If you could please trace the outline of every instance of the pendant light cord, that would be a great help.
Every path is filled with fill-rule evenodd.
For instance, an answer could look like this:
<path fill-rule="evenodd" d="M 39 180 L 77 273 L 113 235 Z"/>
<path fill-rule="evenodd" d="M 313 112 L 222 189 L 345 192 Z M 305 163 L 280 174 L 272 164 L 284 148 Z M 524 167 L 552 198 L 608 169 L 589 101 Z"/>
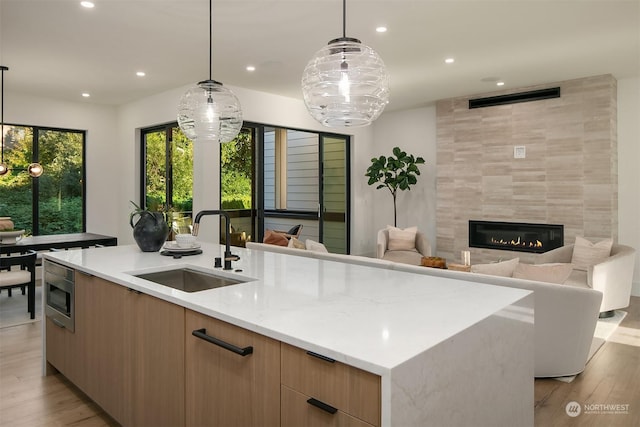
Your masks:
<path fill-rule="evenodd" d="M 346 38 L 346 0 L 343 0 L 343 38 Z"/>
<path fill-rule="evenodd" d="M 212 80 L 212 57 L 213 53 L 212 42 L 212 20 L 213 16 L 212 7 L 212 0 L 209 0 L 209 80 Z"/>
<path fill-rule="evenodd" d="M 0 113 L 0 146 L 1 153 L 0 156 L 0 162 L 4 163 L 4 71 L 9 69 L 8 67 L 0 66 L 1 74 L 1 80 Z"/>

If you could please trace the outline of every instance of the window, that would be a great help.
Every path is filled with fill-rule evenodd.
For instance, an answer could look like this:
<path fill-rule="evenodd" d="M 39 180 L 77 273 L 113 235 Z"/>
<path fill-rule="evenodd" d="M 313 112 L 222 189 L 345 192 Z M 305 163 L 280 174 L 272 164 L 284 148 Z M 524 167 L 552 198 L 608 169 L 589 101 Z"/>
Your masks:
<path fill-rule="evenodd" d="M 180 232 L 189 233 L 190 229 L 193 200 L 193 147 L 191 141 L 183 134 L 176 122 L 165 125 L 142 130 L 142 156 L 143 166 L 142 190 L 143 200 L 141 207 L 147 207 L 153 210 L 168 210 L 172 212 L 173 227 Z"/>
<path fill-rule="evenodd" d="M 25 229 L 25 234 L 44 235 L 85 232 L 85 185 L 84 152 L 86 135 L 85 131 L 30 126 L 4 125 L 4 159 L 11 170 L 8 174 L 0 178 L 0 216 L 10 216 L 17 229 Z M 31 178 L 26 172 L 27 166 L 33 162 L 38 162 L 43 166 L 44 172 L 39 178 Z"/>
<path fill-rule="evenodd" d="M 303 225 L 302 237 L 322 242 L 334 253 L 349 253 L 349 235 L 350 141 L 348 136 L 246 123 L 234 141 L 220 145 L 220 205 L 231 217 L 231 245 L 242 246 L 248 241 L 261 241 L 265 229 L 288 230 L 297 225 Z M 169 209 L 173 215 L 172 224 L 174 231 L 189 234 L 192 214 L 193 180 L 193 154 L 191 141 L 185 138 L 176 122 L 142 130 L 142 170 L 141 207 Z M 220 240 L 224 242 L 224 229 L 220 229 Z"/>

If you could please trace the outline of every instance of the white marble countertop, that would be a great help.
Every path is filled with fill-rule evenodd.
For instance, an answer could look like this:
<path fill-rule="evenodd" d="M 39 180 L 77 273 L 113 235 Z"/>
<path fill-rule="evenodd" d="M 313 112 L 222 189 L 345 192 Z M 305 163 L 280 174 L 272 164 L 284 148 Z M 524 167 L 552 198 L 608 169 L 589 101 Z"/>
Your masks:
<path fill-rule="evenodd" d="M 233 247 L 232 252 L 242 257 L 232 265 L 243 272 L 229 272 L 213 268 L 213 259 L 224 251 L 224 246 L 202 244 L 203 254 L 175 259 L 155 253 L 143 253 L 134 245 L 45 253 L 44 257 L 105 279 L 293 345 L 322 354 L 353 366 L 381 375 L 497 312 L 529 295 L 528 291 L 350 264 Z M 220 288 L 191 293 L 180 291 L 135 277 L 131 273 L 153 272 L 186 265 L 202 271 L 244 279 L 248 282 Z"/>

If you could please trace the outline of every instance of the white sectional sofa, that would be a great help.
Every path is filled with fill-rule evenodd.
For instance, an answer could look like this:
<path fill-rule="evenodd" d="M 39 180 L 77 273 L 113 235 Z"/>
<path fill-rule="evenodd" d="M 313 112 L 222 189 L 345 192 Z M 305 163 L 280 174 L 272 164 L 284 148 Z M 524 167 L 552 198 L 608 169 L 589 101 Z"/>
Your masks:
<path fill-rule="evenodd" d="M 534 334 L 535 364 L 534 377 L 554 377 L 575 375 L 583 371 L 587 361 L 602 301 L 602 292 L 588 288 L 560 285 L 508 277 L 502 277 L 473 273 L 416 266 L 368 257 L 335 254 L 298 249 L 259 243 L 247 242 L 247 249 L 269 251 L 314 258 L 410 272 L 500 286 L 514 287 L 533 291 L 535 302 L 535 329 Z"/>

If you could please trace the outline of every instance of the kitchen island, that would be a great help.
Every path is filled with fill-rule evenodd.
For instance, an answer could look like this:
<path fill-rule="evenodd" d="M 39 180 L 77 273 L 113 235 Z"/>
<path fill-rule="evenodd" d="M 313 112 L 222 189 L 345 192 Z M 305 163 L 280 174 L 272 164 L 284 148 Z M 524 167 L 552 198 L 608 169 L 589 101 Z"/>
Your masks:
<path fill-rule="evenodd" d="M 280 408 L 274 416 L 284 425 L 303 419 L 288 415 L 288 407 L 299 395 L 316 410 L 330 414 L 332 409 L 343 409 L 296 388 L 295 369 L 308 370 L 305 360 L 296 363 L 298 350 L 344 369 L 348 390 L 337 392 L 346 395 L 345 400 L 358 400 L 360 391 L 373 389 L 374 400 L 364 400 L 362 407 L 379 406 L 373 415 L 359 415 L 358 405 L 351 402 L 350 425 L 412 426 L 471 425 L 533 425 L 533 295 L 528 291 L 275 253 L 232 248 L 241 259 L 233 263 L 233 272 L 213 267 L 213 260 L 224 252 L 224 246 L 202 244 L 203 254 L 176 259 L 156 253 L 143 253 L 135 245 L 78 250 L 44 254 L 45 260 L 72 268 L 80 275 L 94 277 L 115 288 L 149 296 L 163 303 L 163 310 L 181 309 L 186 339 L 184 358 L 177 354 L 172 362 L 186 365 L 184 378 L 176 377 L 176 385 L 187 390 L 181 415 L 188 425 L 193 402 L 188 393 L 198 375 L 189 375 L 191 340 L 197 340 L 190 325 L 207 319 L 231 325 L 235 331 L 248 331 L 275 345 L 269 354 L 277 359 L 277 378 L 281 392 L 277 396 Z M 190 293 L 155 283 L 136 276 L 183 267 L 241 281 L 233 285 Z M 135 324 L 153 319 L 155 315 L 149 304 L 134 308 Z M 104 333 L 118 340 L 132 322 L 115 323 Z M 52 343 L 45 343 L 44 368 L 50 371 L 50 364 L 70 377 L 52 361 Z M 75 307 L 94 312 L 105 298 L 84 299 L 91 302 L 92 307 Z M 44 322 L 46 330 L 42 337 L 49 340 L 57 333 L 50 322 Z M 125 379 L 140 363 L 122 372 L 113 376 Z M 134 424 L 135 416 L 116 417 L 123 424 Z M 362 390 L 352 383 L 359 377 L 367 378 Z M 157 320 L 169 319 L 170 314 L 157 313 Z M 127 414 L 126 402 L 114 406 Z M 319 378 L 309 380 L 314 384 L 326 377 L 320 370 Z M 82 364 L 82 354 L 74 354 L 72 358 Z M 239 356 L 248 359 L 259 356 L 256 349 L 254 354 Z M 104 346 L 107 352 L 118 346 L 113 343 Z M 111 317 L 107 322 L 122 314 L 111 310 Z M 83 329 L 76 318 L 76 334 Z M 124 314 L 131 303 L 123 304 Z M 79 378 L 88 375 L 85 369 Z M 93 284 L 85 289 L 91 293 Z"/>

